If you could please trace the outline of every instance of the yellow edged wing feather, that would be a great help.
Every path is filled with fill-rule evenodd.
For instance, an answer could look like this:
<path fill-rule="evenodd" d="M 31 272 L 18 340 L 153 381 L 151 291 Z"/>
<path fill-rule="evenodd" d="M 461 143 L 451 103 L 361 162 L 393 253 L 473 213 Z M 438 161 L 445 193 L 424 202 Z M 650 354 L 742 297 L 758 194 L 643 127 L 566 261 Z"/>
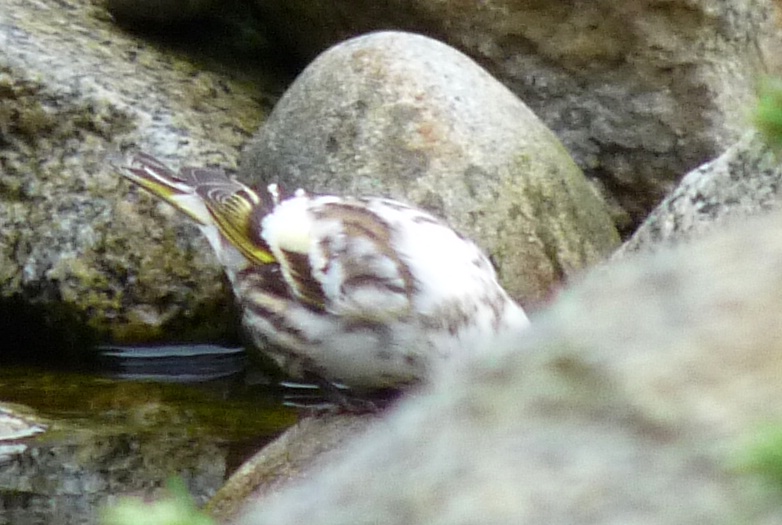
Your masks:
<path fill-rule="evenodd" d="M 257 235 L 257 231 L 253 226 L 252 219 L 261 220 L 257 214 L 258 206 L 262 205 L 260 197 L 250 188 L 238 182 L 226 179 L 230 184 L 220 186 L 198 187 L 197 191 L 213 218 L 215 224 L 226 239 L 234 245 L 243 255 L 256 264 L 266 264 L 276 262 L 275 258 L 265 245 L 258 244 L 261 239 Z"/>
<path fill-rule="evenodd" d="M 155 158 L 143 153 L 139 153 L 134 156 L 130 166 L 123 169 L 124 176 L 147 191 L 165 201 L 187 215 L 202 226 L 213 224 L 227 240 L 233 244 L 251 263 L 262 265 L 276 262 L 275 258 L 252 225 L 252 220 L 261 218 L 256 212 L 265 205 L 258 194 L 247 186 L 228 177 L 223 170 L 200 168 L 183 168 L 177 173 L 169 169 Z"/>

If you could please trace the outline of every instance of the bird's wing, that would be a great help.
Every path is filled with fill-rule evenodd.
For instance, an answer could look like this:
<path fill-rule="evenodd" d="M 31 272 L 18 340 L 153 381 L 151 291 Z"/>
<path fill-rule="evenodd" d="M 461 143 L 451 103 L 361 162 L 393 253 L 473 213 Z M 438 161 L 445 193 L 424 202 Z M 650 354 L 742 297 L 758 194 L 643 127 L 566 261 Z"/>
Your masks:
<path fill-rule="evenodd" d="M 393 227 L 371 210 L 360 200 L 326 196 L 317 197 L 299 196 L 282 202 L 263 220 L 262 235 L 281 266 L 284 277 L 297 297 L 306 303 L 357 322 L 387 322 L 410 314 L 415 281 L 407 264 L 401 260 L 395 248 Z"/>
<path fill-rule="evenodd" d="M 257 226 L 268 206 L 257 193 L 247 186 L 227 176 L 223 170 L 185 167 L 176 173 L 154 158 L 142 152 L 135 155 L 129 167 L 124 168 L 122 175 L 156 196 L 169 203 L 202 225 L 214 224 L 223 236 L 241 252 L 251 263 L 264 264 L 276 262 L 274 257 L 260 236 Z"/>

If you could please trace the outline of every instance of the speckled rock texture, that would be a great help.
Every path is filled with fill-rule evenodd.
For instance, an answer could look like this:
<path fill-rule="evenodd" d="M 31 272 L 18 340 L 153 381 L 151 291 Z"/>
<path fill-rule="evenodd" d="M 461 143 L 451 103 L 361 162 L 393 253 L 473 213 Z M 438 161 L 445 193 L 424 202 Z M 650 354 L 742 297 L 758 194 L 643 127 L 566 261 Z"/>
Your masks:
<path fill-rule="evenodd" d="M 395 28 L 429 35 L 467 53 L 513 91 L 557 134 L 587 176 L 603 183 L 606 193 L 615 199 L 615 218 L 625 234 L 638 224 L 685 173 L 717 155 L 743 135 L 757 77 L 780 69 L 782 58 L 779 0 L 675 0 L 660 2 L 597 0 L 586 2 L 562 2 L 499 0 L 468 2 L 433 0 L 399 0 L 392 2 L 293 0 L 275 1 L 261 0 L 253 2 L 276 41 L 309 58 L 341 40 L 372 30 Z"/>
<path fill-rule="evenodd" d="M 627 253 L 642 250 L 656 249 L 662 245 L 684 241 L 702 235 L 707 231 L 728 222 L 767 211 L 778 207 L 782 190 L 782 155 L 770 150 L 763 137 L 754 132 L 750 132 L 718 158 L 699 167 L 685 176 L 679 185 L 650 215 L 634 234 L 614 256 L 623 258 Z"/>
<path fill-rule="evenodd" d="M 259 94 L 226 75 L 217 75 L 147 44 L 115 27 L 102 9 L 83 0 L 39 1 L 5 0 L 0 11 L 0 282 L 0 306 L 7 301 L 41 305 L 44 317 L 55 306 L 70 312 L 61 316 L 110 333 L 117 339 L 158 336 L 176 337 L 178 325 L 202 326 L 205 335 L 224 334 L 235 318 L 226 308 L 231 299 L 219 267 L 195 228 L 170 210 L 131 190 L 111 164 L 124 162 L 119 152 L 141 149 L 177 164 L 182 160 L 197 164 L 215 163 L 231 168 L 241 145 L 257 127 L 263 114 Z M 12 330 L 34 332 L 36 327 L 19 329 L 16 308 L 7 308 L 0 322 L 6 335 Z M 73 326 L 61 326 L 66 333 L 73 333 Z"/>
<path fill-rule="evenodd" d="M 554 135 L 518 98 L 465 55 L 433 39 L 408 33 L 382 31 L 341 43 L 318 57 L 290 87 L 242 156 L 240 178 L 264 185 L 279 180 L 290 190 L 300 187 L 319 193 L 390 196 L 420 206 L 443 218 L 456 229 L 474 240 L 492 256 L 506 289 L 526 307 L 539 305 L 550 292 L 574 273 L 606 257 L 616 246 L 619 240 L 605 205 Z"/>
<path fill-rule="evenodd" d="M 277 494 L 259 499 L 239 522 L 244 525 L 307 524 L 435 525 L 544 523 L 725 524 L 773 524 L 782 521 L 778 486 L 769 485 L 741 466 L 761 426 L 782 421 L 782 322 L 782 216 L 775 214 L 680 247 L 605 265 L 595 270 L 535 322 L 514 353 L 479 356 L 471 365 L 444 376 L 428 391 L 410 399 L 349 444 L 327 466 Z"/>

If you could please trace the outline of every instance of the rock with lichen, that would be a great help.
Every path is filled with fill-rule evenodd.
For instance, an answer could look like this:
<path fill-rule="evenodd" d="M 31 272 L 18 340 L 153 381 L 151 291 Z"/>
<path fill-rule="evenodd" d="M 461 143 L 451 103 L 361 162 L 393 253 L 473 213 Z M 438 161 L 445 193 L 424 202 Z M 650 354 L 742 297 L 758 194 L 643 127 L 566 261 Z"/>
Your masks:
<path fill-rule="evenodd" d="M 546 314 L 538 316 L 516 349 L 476 357 L 468 364 L 441 376 L 433 387 L 407 399 L 371 427 L 285 486 L 270 493 L 262 489 L 237 523 L 245 525 L 370 523 L 376 525 L 514 523 L 773 524 L 781 521 L 779 459 L 782 412 L 782 323 L 778 322 L 782 304 L 782 217 L 778 212 L 727 231 L 714 232 L 699 241 L 615 261 L 592 271 L 581 283 L 562 295 Z"/>
<path fill-rule="evenodd" d="M 782 166 L 779 155 L 772 150 L 764 137 L 753 131 L 748 133 L 739 141 L 718 157 L 687 174 L 676 188 L 665 198 L 617 253 L 616 257 L 624 256 L 631 252 L 659 249 L 661 245 L 678 243 L 696 238 L 719 226 L 765 212 L 778 207 L 782 190 Z"/>
<path fill-rule="evenodd" d="M 0 321 L 13 346 L 67 346 L 70 337 L 77 347 L 86 332 L 100 332 L 118 339 L 185 336 L 184 326 L 199 326 L 206 337 L 222 336 L 236 324 L 227 306 L 231 301 L 221 270 L 195 228 L 169 210 L 129 190 L 114 168 L 125 150 L 143 149 L 164 158 L 232 166 L 244 139 L 257 127 L 263 111 L 255 93 L 226 74 L 216 75 L 122 32 L 101 10 L 84 2 L 32 3 L 12 0 L 0 9 L 0 39 L 4 42 L 0 62 L 0 312 L 6 313 Z M 38 336 L 56 309 L 55 335 Z"/>

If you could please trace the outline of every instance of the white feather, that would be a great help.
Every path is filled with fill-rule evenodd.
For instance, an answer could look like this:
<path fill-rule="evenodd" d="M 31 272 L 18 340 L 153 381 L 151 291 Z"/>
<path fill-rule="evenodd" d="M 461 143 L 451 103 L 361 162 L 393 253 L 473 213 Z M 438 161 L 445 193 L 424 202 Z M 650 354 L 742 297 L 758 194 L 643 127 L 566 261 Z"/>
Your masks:
<path fill-rule="evenodd" d="M 304 254 L 308 254 L 311 244 L 312 218 L 308 211 L 309 199 L 305 197 L 294 197 L 278 204 L 273 211 L 262 219 L 262 236 L 278 259 L 285 259 L 281 255 L 281 250 Z"/>

